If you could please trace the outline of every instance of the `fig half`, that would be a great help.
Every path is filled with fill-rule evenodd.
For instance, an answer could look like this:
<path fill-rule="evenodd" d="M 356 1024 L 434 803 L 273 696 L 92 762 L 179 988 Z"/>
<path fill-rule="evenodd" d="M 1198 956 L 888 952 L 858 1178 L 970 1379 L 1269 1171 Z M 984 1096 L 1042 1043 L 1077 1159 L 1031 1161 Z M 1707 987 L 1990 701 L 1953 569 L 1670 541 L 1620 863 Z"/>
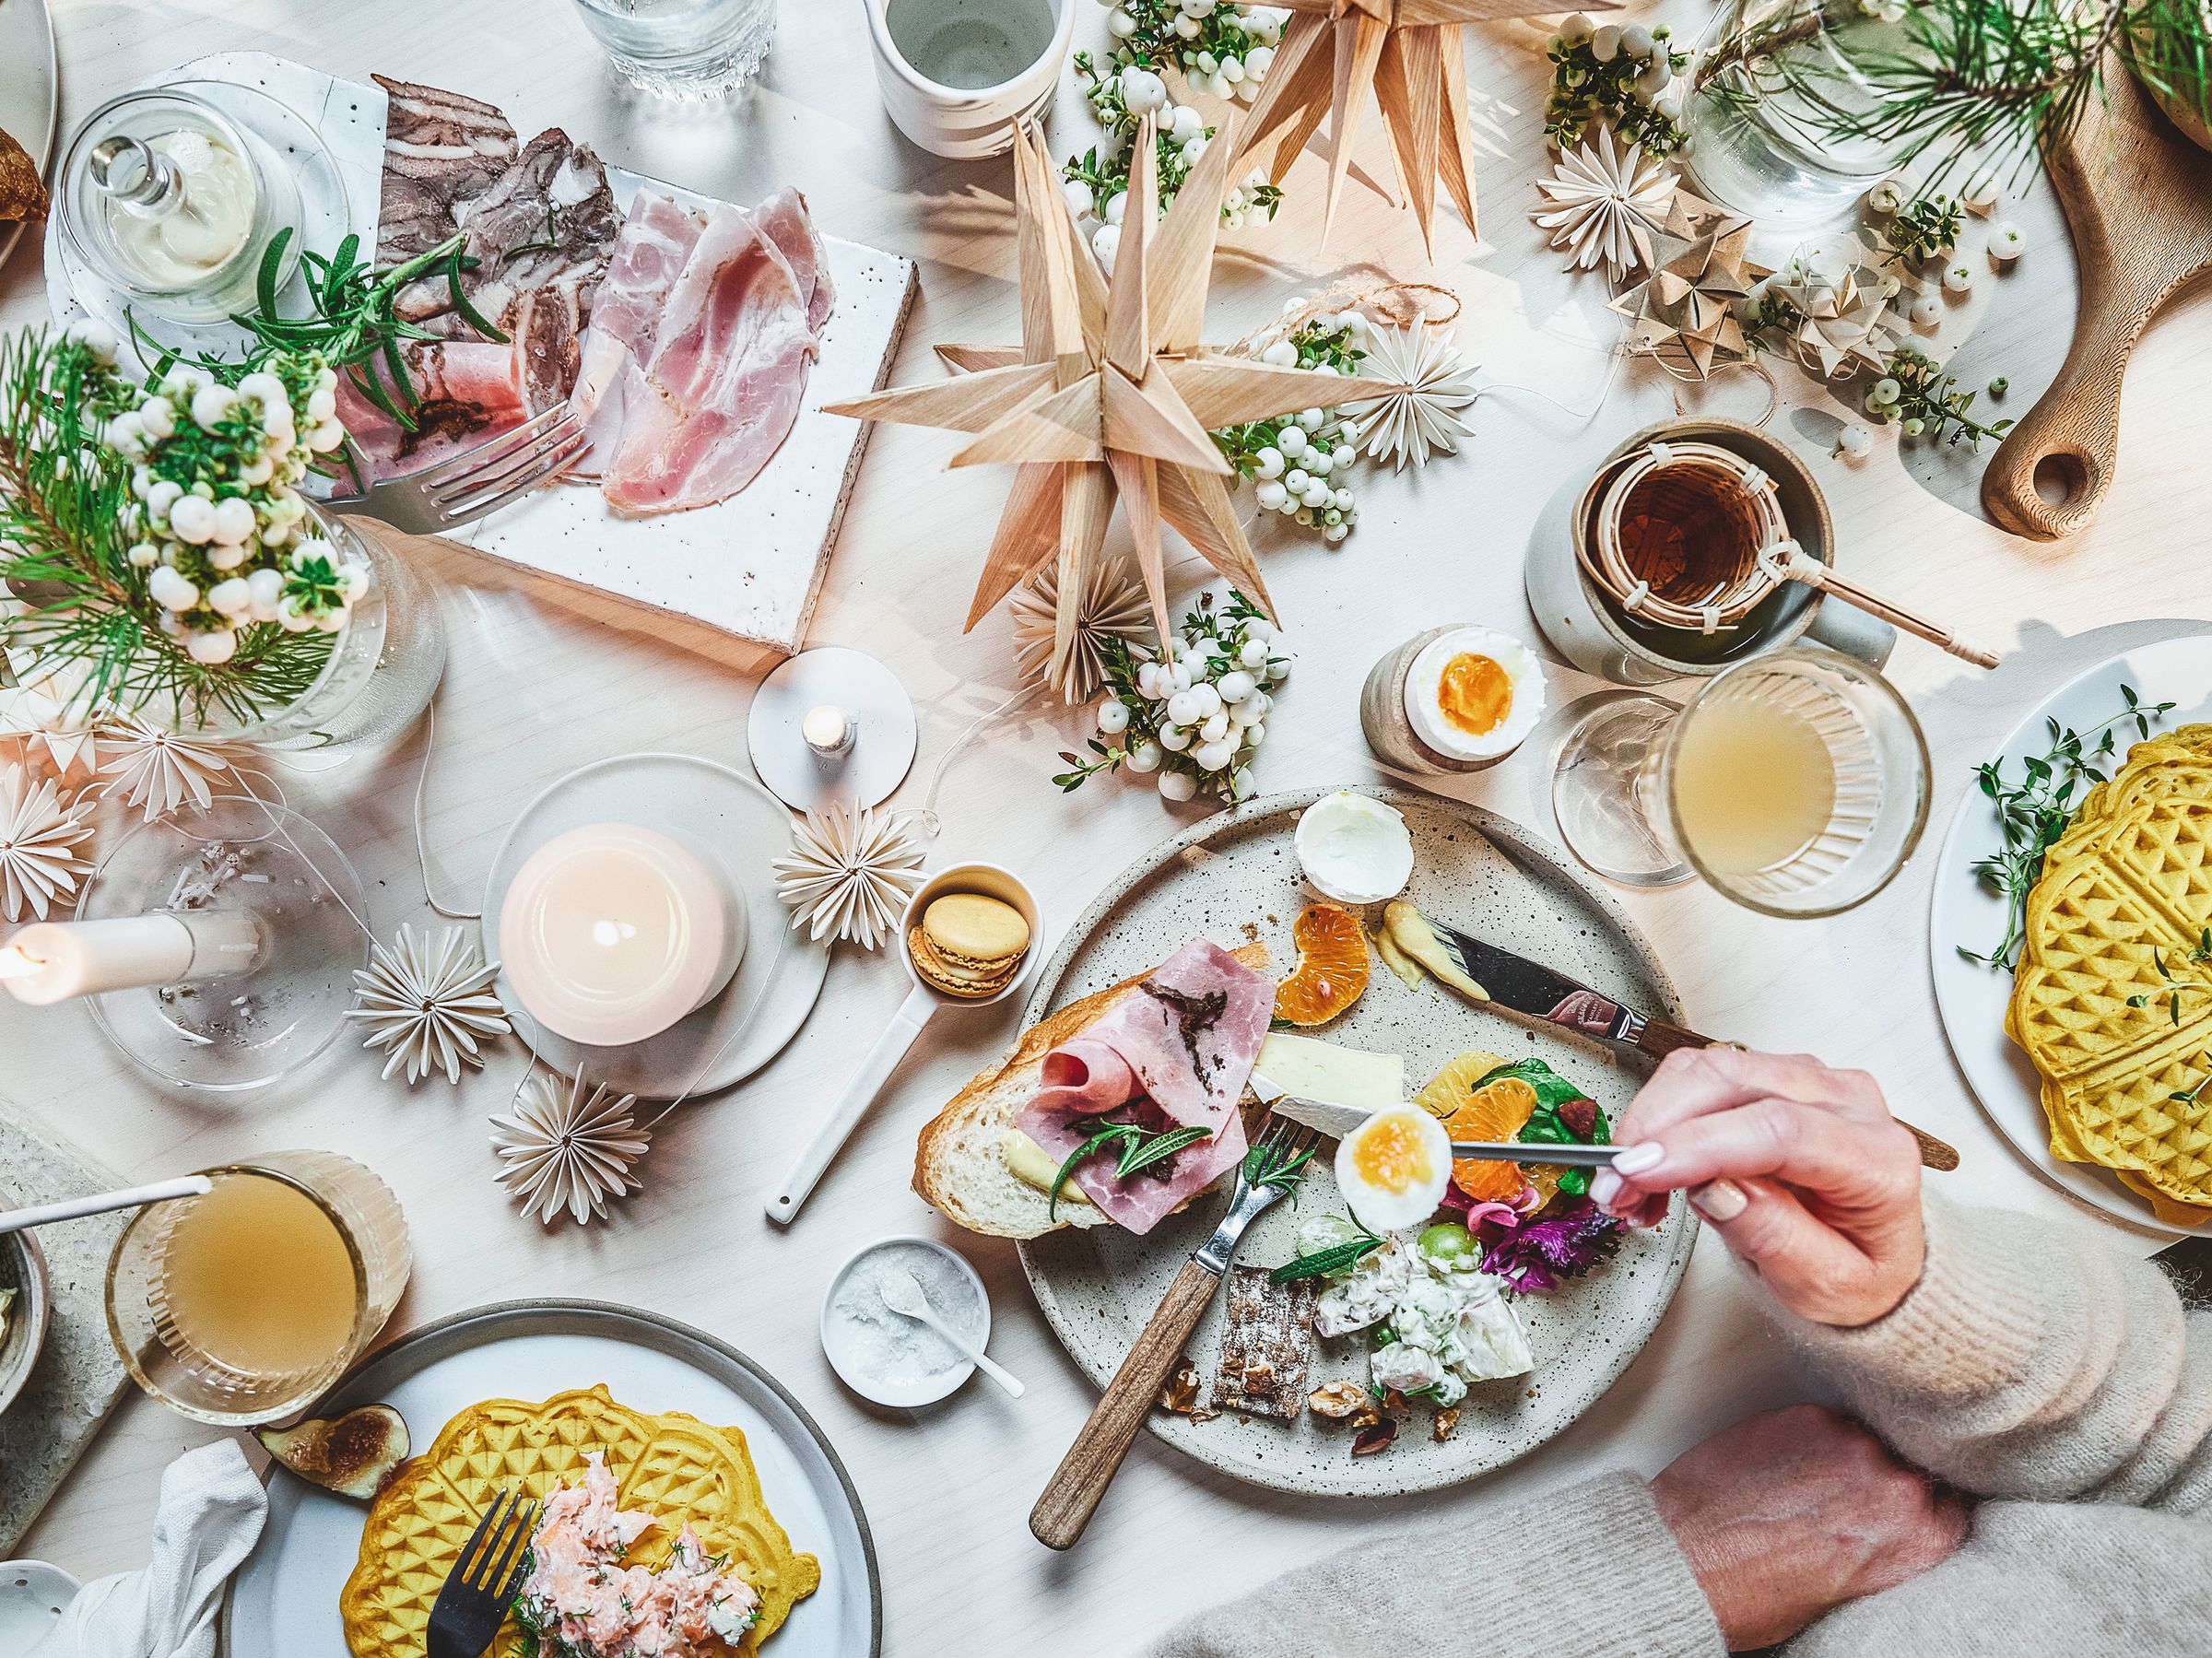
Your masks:
<path fill-rule="evenodd" d="M 388 1405 L 373 1404 L 352 1410 L 337 1419 L 310 1419 L 288 1429 L 257 1429 L 255 1437 L 273 1457 L 303 1479 L 337 1493 L 364 1500 L 373 1499 L 410 1453 L 408 1428 L 398 1412 Z"/>

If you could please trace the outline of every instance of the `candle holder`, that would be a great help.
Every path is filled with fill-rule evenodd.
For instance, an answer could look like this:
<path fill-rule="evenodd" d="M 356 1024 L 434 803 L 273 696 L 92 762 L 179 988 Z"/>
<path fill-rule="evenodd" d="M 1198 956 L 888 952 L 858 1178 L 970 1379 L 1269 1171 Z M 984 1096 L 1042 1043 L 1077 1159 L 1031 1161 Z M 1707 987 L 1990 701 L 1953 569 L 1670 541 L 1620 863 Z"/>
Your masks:
<path fill-rule="evenodd" d="M 203 809 L 165 817 L 133 829 L 114 846 L 90 876 L 77 914 L 93 923 L 162 915 L 180 917 L 195 935 L 225 930 L 208 925 L 211 918 L 249 915 L 261 942 L 242 970 L 220 970 L 184 982 L 99 991 L 84 998 L 100 1029 L 129 1060 L 164 1084 L 194 1091 L 238 1092 L 266 1087 L 308 1064 L 336 1038 L 352 998 L 352 973 L 368 963 L 367 898 L 349 860 L 315 824 L 285 807 L 249 797 L 221 796 Z"/>
<path fill-rule="evenodd" d="M 787 805 L 799 811 L 824 811 L 833 805 L 876 805 L 889 796 L 905 779 L 916 753 L 919 733 L 913 702 L 889 667 L 864 653 L 844 647 L 822 647 L 789 657 L 763 680 L 748 717 L 748 747 L 761 782 Z"/>

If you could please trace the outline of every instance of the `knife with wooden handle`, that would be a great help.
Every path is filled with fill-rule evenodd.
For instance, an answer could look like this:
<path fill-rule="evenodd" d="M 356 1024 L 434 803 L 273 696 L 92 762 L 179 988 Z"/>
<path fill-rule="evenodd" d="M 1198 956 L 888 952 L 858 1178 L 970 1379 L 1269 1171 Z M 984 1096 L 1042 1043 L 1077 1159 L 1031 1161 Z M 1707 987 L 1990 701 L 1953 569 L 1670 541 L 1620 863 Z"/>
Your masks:
<path fill-rule="evenodd" d="M 1431 919 L 1428 924 L 1467 977 L 1497 1007 L 1632 1049 L 1656 1060 L 1677 1049 L 1733 1045 L 1631 1008 L 1551 969 Z M 1956 1148 L 1909 1123 L 1901 1123 L 1918 1141 L 1923 1166 L 1943 1172 L 1958 1169 L 1959 1158 Z"/>

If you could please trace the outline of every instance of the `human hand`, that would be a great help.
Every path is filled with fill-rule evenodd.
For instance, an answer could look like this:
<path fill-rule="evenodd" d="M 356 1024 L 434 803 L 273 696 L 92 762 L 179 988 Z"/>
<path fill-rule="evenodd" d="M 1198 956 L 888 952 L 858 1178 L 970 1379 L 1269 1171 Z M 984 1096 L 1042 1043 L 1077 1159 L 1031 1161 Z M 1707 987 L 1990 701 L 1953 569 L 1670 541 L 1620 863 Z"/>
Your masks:
<path fill-rule="evenodd" d="M 1810 1405 L 1761 1413 L 1724 1429 L 1684 1453 L 1651 1482 L 1659 1513 L 1686 1556 L 1733 1652 L 1779 1643 L 1850 1600 L 1897 1585 L 1944 1561 L 1964 1542 L 1971 1520 L 1964 1503 L 1894 1457 L 1873 1435 L 1824 1407 Z"/>
<path fill-rule="evenodd" d="M 1834 1071 L 1812 1059 L 1706 1047 L 1670 1052 L 1625 1112 L 1614 1136 L 1625 1148 L 1610 1168 L 1594 1177 L 1590 1194 L 1602 1207 L 1638 1225 L 1656 1224 L 1671 1190 L 1688 1187 L 1693 1207 L 1760 1276 L 1785 1308 L 1809 1320 L 1840 1327 L 1867 1324 L 1891 1311 L 1918 1281 L 1925 1258 L 1918 1145 L 1891 1116 L 1877 1085 L 1865 1073 Z"/>

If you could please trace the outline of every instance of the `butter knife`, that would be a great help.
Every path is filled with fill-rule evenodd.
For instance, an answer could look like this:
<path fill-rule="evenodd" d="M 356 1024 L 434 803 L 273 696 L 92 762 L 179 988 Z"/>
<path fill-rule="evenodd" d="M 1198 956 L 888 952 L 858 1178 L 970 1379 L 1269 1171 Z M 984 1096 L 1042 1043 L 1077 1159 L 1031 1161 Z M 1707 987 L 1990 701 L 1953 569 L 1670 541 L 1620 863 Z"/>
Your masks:
<path fill-rule="evenodd" d="M 1633 1009 L 1547 967 L 1488 943 L 1461 930 L 1430 919 L 1430 929 L 1471 981 L 1499 1007 L 1633 1049 L 1655 1059 L 1681 1048 L 1731 1045 Z M 1959 1168 L 1959 1153 L 1947 1143 L 1900 1119 L 1918 1144 L 1924 1167 L 1947 1172 Z"/>

